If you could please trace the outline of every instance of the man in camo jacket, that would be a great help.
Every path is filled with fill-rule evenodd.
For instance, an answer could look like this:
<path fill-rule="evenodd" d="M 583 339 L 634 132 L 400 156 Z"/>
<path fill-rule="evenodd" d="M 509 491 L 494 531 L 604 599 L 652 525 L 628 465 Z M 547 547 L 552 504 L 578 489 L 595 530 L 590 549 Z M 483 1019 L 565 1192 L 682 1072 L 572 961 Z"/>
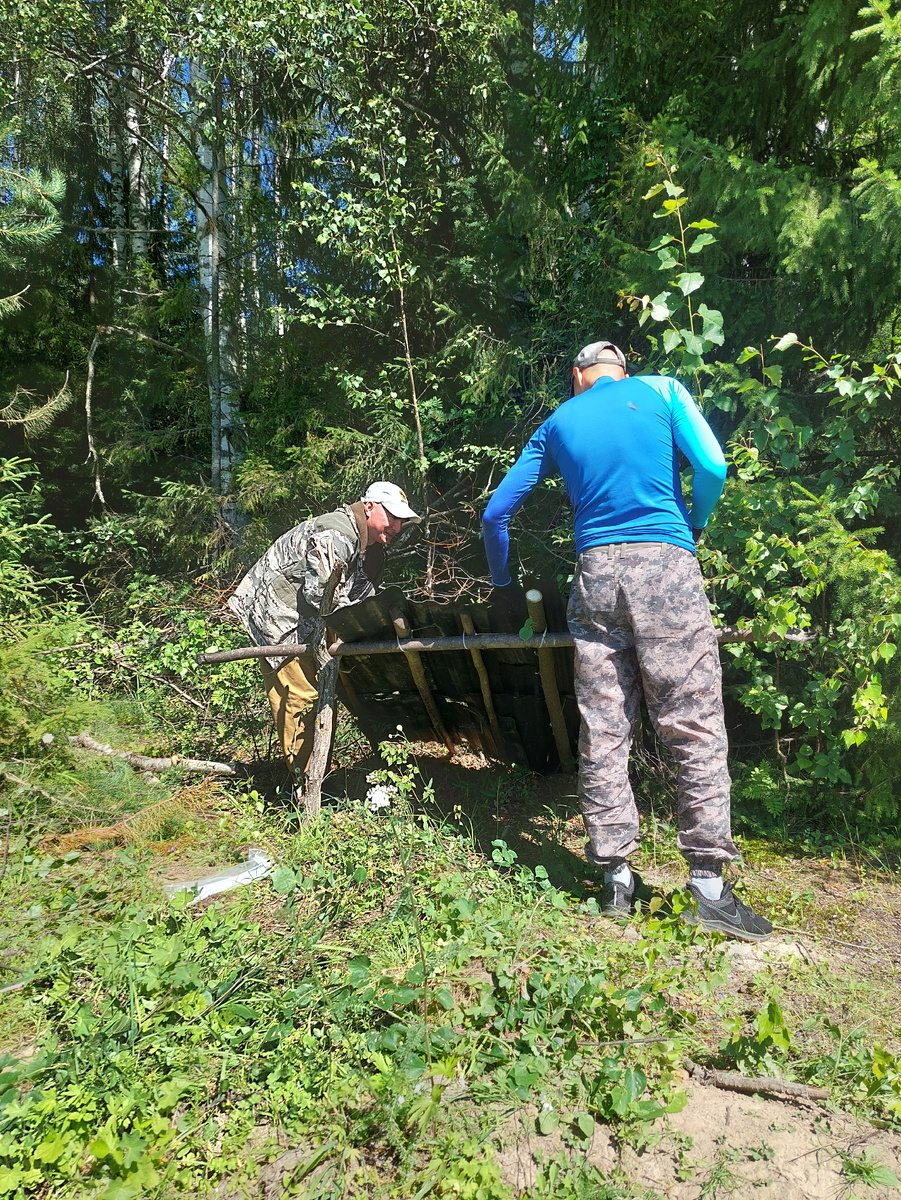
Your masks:
<path fill-rule="evenodd" d="M 343 563 L 343 576 L 334 594 L 333 609 L 355 604 L 375 594 L 382 577 L 385 548 L 401 530 L 405 521 L 419 522 L 402 489 L 391 483 L 381 481 L 371 484 L 361 501 L 299 524 L 279 538 L 247 573 L 228 603 L 257 645 L 276 645 L 283 642 L 305 643 L 313 633 L 326 585 L 337 563 Z M 282 659 L 276 657 L 260 660 L 264 681 L 283 752 L 296 780 L 301 780 L 311 752 L 314 722 L 307 718 L 317 697 L 315 664 L 312 659 Z"/>
<path fill-rule="evenodd" d="M 715 436 L 684 386 L 666 376 L 627 377 L 624 353 L 608 341 L 587 345 L 574 360 L 572 396 L 540 427 L 495 492 L 484 515 L 486 552 L 495 589 L 513 588 L 507 564 L 509 520 L 536 485 L 553 472 L 561 473 L 574 509 L 578 560 L 567 617 L 574 638 L 576 690 L 582 721 L 580 740 L 580 800 L 588 839 L 587 858 L 604 870 L 602 912 L 611 917 L 627 916 L 633 909 L 636 880 L 627 860 L 638 848 L 638 813 L 628 779 L 629 746 L 642 692 L 657 733 L 672 752 L 678 768 L 679 848 L 689 864 L 690 922 L 753 942 L 770 936 L 772 926 L 735 896 L 721 869 L 738 855 L 731 836 L 730 789 L 718 646 L 694 548 L 723 489 L 727 466 Z M 691 512 L 682 499 L 678 455 L 681 449 L 694 469 Z"/>

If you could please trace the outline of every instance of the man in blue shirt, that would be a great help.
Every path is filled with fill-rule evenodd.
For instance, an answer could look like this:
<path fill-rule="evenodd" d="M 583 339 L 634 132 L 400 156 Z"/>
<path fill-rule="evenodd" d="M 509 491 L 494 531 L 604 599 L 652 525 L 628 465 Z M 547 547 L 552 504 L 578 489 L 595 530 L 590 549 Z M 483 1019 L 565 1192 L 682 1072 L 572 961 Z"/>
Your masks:
<path fill-rule="evenodd" d="M 678 767 L 679 847 L 689 864 L 689 891 L 696 903 L 685 919 L 753 942 L 770 936 L 773 926 L 736 898 L 721 868 L 738 855 L 731 837 L 730 790 L 718 646 L 694 548 L 722 491 L 727 466 L 716 438 L 684 386 L 666 376 L 627 377 L 625 356 L 613 343 L 601 341 L 584 347 L 573 367 L 573 395 L 542 424 L 495 492 L 484 515 L 483 528 L 491 579 L 497 589 L 513 586 L 508 567 L 508 524 L 529 493 L 552 472 L 561 474 L 575 512 L 576 566 L 567 619 L 574 638 L 576 691 L 582 720 L 580 740 L 580 800 L 588 838 L 587 858 L 604 870 L 602 909 L 607 916 L 627 916 L 633 905 L 636 879 L 627 861 L 638 845 L 638 813 L 628 779 L 628 750 L 642 692 L 657 733 L 671 751 Z M 694 468 L 691 510 L 682 498 L 678 456 L 680 449 Z"/>

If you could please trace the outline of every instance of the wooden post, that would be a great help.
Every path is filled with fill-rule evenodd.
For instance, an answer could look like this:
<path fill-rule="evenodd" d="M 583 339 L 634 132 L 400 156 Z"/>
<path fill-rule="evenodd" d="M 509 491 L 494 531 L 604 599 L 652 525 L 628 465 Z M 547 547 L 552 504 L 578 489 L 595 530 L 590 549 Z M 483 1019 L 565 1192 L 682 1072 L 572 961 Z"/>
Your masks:
<path fill-rule="evenodd" d="M 418 651 L 405 651 L 404 655 L 409 662 L 411 673 L 437 737 L 444 742 L 449 754 L 454 754 L 454 744 L 445 729 L 429 685 L 421 657 Z M 396 609 L 391 609 L 391 616 L 398 640 L 407 640 L 412 636 L 409 623 L 403 613 Z"/>
<path fill-rule="evenodd" d="M 553 649 L 546 647 L 539 647 L 537 651 L 540 677 L 561 767 L 565 769 L 570 766 L 572 757 L 569 736 L 566 726 L 556 678 Z M 533 636 L 542 635 L 546 630 L 546 619 L 542 594 L 536 588 L 526 592 L 526 602 L 532 622 Z"/>
<path fill-rule="evenodd" d="M 490 683 L 481 650 L 475 645 L 468 648 L 479 680 L 484 704 L 497 756 L 503 761 L 510 761 L 506 748 L 505 741 L 499 723 L 490 687 Z M 471 615 L 467 610 L 460 614 L 464 635 L 473 635 L 475 630 Z"/>
<path fill-rule="evenodd" d="M 324 589 L 319 615 L 310 642 L 314 649 L 317 667 L 317 700 L 312 751 L 305 772 L 302 784 L 295 788 L 295 799 L 302 800 L 305 823 L 318 817 L 321 807 L 321 787 L 329 762 L 336 721 L 336 697 L 339 667 L 339 659 L 329 654 L 327 644 L 326 619 L 333 609 L 334 595 L 343 575 L 344 564 L 338 561 Z"/>

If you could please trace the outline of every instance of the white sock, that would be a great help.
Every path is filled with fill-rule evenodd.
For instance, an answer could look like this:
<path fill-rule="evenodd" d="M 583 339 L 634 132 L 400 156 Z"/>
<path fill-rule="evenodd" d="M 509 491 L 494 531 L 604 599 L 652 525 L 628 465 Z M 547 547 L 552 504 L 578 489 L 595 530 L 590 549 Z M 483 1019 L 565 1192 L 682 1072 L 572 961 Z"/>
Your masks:
<path fill-rule="evenodd" d="M 604 883 L 614 882 L 627 887 L 631 883 L 632 877 L 632 873 L 629 865 L 626 861 L 613 872 L 606 870 L 604 872 Z"/>
<path fill-rule="evenodd" d="M 710 878 L 694 876 L 692 874 L 690 881 L 693 887 L 705 898 L 712 901 L 716 901 L 722 898 L 723 884 L 722 876 L 717 876 Z"/>

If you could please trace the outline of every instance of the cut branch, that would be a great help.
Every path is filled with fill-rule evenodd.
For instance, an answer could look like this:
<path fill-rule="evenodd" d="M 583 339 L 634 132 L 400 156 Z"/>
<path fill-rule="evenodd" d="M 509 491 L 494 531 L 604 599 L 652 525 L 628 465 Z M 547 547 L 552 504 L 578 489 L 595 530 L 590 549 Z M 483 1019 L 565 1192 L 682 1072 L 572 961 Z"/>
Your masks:
<path fill-rule="evenodd" d="M 735 1073 L 707 1069 L 693 1062 L 689 1059 L 685 1059 L 685 1064 L 693 1079 L 700 1083 L 723 1089 L 749 1094 L 771 1095 L 788 1098 L 824 1101 L 830 1098 L 830 1090 L 770 1077 L 754 1078 Z"/>
<path fill-rule="evenodd" d="M 474 647 L 484 650 L 498 649 L 521 650 L 548 648 L 570 648 L 574 645 L 571 633 L 555 632 L 523 639 L 517 634 L 491 633 L 457 636 L 409 638 L 401 648 L 397 640 L 348 642 L 338 640 L 328 648 L 328 654 L 338 657 L 407 652 L 431 652 L 470 651 Z M 258 646 L 197 654 L 197 664 L 212 664 L 264 657 L 285 659 L 308 656 L 313 649 L 307 644 L 284 643 L 279 645 Z M 803 631 L 788 631 L 785 635 L 773 634 L 760 638 L 749 630 L 726 626 L 715 629 L 719 644 L 738 642 L 788 642 L 796 645 L 816 641 L 816 635 Z"/>
<path fill-rule="evenodd" d="M 109 745 L 98 742 L 85 732 L 69 738 L 71 742 L 93 752 L 112 758 L 121 758 L 138 770 L 160 773 L 177 766 L 187 771 L 217 774 L 233 777 L 238 776 L 238 764 L 188 758 L 183 758 L 177 754 L 167 758 L 151 757 L 132 752 L 118 751 Z"/>

